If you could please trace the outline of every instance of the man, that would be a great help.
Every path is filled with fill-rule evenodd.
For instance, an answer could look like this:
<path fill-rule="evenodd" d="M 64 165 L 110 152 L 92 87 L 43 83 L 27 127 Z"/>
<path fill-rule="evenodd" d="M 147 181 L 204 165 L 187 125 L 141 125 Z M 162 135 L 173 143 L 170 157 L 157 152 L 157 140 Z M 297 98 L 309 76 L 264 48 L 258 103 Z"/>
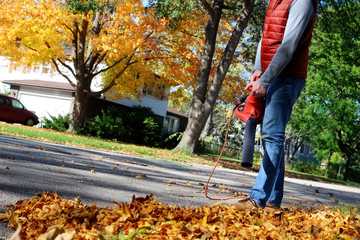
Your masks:
<path fill-rule="evenodd" d="M 261 207 L 279 208 L 281 204 L 283 196 L 284 175 L 285 171 L 284 154 L 284 150 L 285 128 L 291 115 L 292 107 L 299 96 L 305 84 L 305 79 L 307 74 L 308 58 L 308 51 L 315 21 L 317 5 L 316 0 L 270 0 L 267 10 L 264 26 L 262 39 L 259 44 L 255 65 L 255 69 L 250 78 L 250 83 L 246 86 L 246 90 L 252 87 L 252 95 L 260 97 L 266 95 L 265 113 L 261 131 L 264 149 L 264 153 L 260 170 L 255 183 L 248 197 L 237 202 L 233 206 L 239 210 L 243 210 Z M 258 81 L 254 81 L 256 77 L 260 77 Z"/>

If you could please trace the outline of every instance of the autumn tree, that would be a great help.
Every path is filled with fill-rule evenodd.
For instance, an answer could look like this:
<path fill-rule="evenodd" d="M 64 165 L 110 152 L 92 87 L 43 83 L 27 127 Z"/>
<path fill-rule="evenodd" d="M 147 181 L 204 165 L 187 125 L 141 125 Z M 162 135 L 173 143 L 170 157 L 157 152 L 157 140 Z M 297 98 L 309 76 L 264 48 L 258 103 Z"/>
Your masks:
<path fill-rule="evenodd" d="M 198 1 L 192 0 L 184 1 L 176 0 L 174 1 L 162 0 L 157 2 L 157 11 L 160 15 L 172 20 L 174 27 L 182 26 L 182 20 L 187 19 L 195 12 L 200 12 L 195 15 L 200 17 L 192 20 L 194 22 L 200 18 L 202 25 L 198 25 L 197 33 L 201 39 L 200 45 L 196 47 L 200 54 L 201 58 L 198 69 L 193 81 L 193 93 L 188 122 L 187 127 L 181 140 L 176 149 L 176 150 L 194 153 L 197 144 L 201 133 L 219 95 L 222 92 L 224 96 L 233 98 L 236 94 L 240 95 L 241 84 L 236 83 L 241 82 L 240 77 L 234 78 L 225 78 L 228 72 L 239 42 L 247 25 L 254 7 L 254 0 L 248 0 L 240 1 L 230 0 Z M 223 88 L 223 84 L 234 87 Z M 242 88 L 246 84 L 242 81 Z"/>
<path fill-rule="evenodd" d="M 175 72 L 179 68 L 187 70 L 187 66 L 181 66 L 182 61 L 176 61 L 178 56 L 168 57 L 174 52 L 164 47 L 164 36 L 159 34 L 167 23 L 163 20 L 154 18 L 152 10 L 145 8 L 140 0 L 115 1 L 111 0 L 91 0 L 87 1 L 77 0 L 41 0 L 37 1 L 29 0 L 20 1 L 14 0 L 5 0 L 1 2 L 0 15 L 0 54 L 8 58 L 11 62 L 13 67 L 18 66 L 29 68 L 42 64 L 51 64 L 54 70 L 60 73 L 76 90 L 73 110 L 71 117 L 70 132 L 75 130 L 84 122 L 89 97 L 98 97 L 105 93 L 114 98 L 125 96 L 139 98 L 143 92 L 139 90 L 145 86 L 155 86 L 157 90 L 167 88 L 176 83 L 169 73 L 169 79 L 162 76 L 172 71 L 181 79 L 183 71 Z M 95 79 L 103 79 L 100 86 L 101 90 L 93 91 L 91 87 Z M 187 65 L 192 59 L 194 54 L 186 52 L 180 54 L 187 54 Z"/>

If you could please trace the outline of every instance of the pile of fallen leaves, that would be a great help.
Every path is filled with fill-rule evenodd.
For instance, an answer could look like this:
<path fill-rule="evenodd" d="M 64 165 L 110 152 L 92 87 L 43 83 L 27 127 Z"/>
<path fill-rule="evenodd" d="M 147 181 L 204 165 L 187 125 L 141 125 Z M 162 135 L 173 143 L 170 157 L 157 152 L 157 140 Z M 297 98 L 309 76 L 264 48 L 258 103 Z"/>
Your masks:
<path fill-rule="evenodd" d="M 115 206 L 102 208 L 95 205 L 89 206 L 82 203 L 79 198 L 68 200 L 60 198 L 56 193 L 52 194 L 46 192 L 28 199 L 20 201 L 15 205 L 7 206 L 6 213 L 0 215 L 0 220 L 7 221 L 9 227 L 15 229 L 20 226 L 19 233 L 22 239 L 149 239 L 192 239 L 196 238 L 203 239 L 360 239 L 360 228 L 359 215 L 352 213 L 346 215 L 340 214 L 340 211 L 330 208 L 326 208 L 310 211 L 303 208 L 269 211 L 260 209 L 240 212 L 229 206 L 219 205 L 215 206 L 189 207 L 180 207 L 176 205 L 166 205 L 156 200 L 151 196 L 137 198 L 133 197 L 132 202 L 126 203 L 114 202 Z"/>

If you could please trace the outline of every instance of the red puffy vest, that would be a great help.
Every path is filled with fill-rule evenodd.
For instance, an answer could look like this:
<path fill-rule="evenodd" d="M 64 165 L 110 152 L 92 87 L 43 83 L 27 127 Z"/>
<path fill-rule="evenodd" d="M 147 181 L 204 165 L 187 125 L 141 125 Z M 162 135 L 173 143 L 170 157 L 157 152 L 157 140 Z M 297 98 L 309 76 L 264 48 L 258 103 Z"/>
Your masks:
<path fill-rule="evenodd" d="M 262 71 L 265 72 L 276 52 L 282 42 L 288 17 L 290 7 L 293 0 L 270 0 L 267 10 L 265 20 L 263 31 L 261 51 L 261 61 Z M 301 38 L 290 62 L 280 74 L 279 77 L 285 77 L 306 78 L 307 74 L 309 48 L 312 36 L 312 32 L 315 22 L 317 6 L 316 0 L 312 0 L 314 7 L 314 17 L 309 23 Z"/>

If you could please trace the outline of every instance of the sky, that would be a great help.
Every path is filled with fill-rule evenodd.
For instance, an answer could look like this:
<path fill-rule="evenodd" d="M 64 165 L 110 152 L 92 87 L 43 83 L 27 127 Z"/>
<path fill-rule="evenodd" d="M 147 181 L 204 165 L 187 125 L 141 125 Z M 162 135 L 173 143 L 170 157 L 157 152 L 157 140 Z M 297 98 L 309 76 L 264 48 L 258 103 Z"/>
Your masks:
<path fill-rule="evenodd" d="M 148 0 L 142 0 L 143 5 L 146 6 L 147 6 L 148 2 Z"/>

